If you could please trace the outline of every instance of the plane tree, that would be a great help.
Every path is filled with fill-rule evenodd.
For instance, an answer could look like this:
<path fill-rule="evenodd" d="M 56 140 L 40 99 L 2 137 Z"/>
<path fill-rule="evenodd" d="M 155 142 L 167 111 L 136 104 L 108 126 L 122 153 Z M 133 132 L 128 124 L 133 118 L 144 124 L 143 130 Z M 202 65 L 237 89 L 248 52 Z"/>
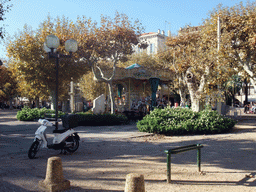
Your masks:
<path fill-rule="evenodd" d="M 169 87 L 173 90 L 172 91 L 176 92 L 180 95 L 181 103 L 184 104 L 188 101 L 186 101 L 186 96 L 188 93 L 188 91 L 185 80 L 185 70 L 180 70 L 177 66 L 178 63 L 177 63 L 181 58 L 183 54 L 182 50 L 180 49 L 176 49 L 179 47 L 173 47 L 171 48 L 170 48 L 165 51 L 158 53 L 157 56 L 159 63 L 162 63 L 164 67 L 167 67 L 174 71 L 172 83 Z"/>
<path fill-rule="evenodd" d="M 163 60 L 168 63 L 170 68 L 175 71 L 175 74 L 177 79 L 176 81 L 178 85 L 181 99 L 183 103 L 185 99 L 186 89 L 187 87 L 190 97 L 192 110 L 197 111 L 199 110 L 199 101 L 203 100 L 204 93 L 204 89 L 207 81 L 206 77 L 208 78 L 212 64 L 209 59 L 206 55 L 207 50 L 205 48 L 201 43 L 202 41 L 200 31 L 195 31 L 193 32 L 187 32 L 183 33 L 176 37 L 169 37 L 166 43 L 169 49 L 164 53 L 162 55 Z"/>
<path fill-rule="evenodd" d="M 10 101 L 10 106 L 12 109 L 12 101 L 19 93 L 16 79 L 9 67 L 8 68 L 2 65 L 1 67 L 0 65 L 0 100 L 3 101 Z"/>
<path fill-rule="evenodd" d="M 249 1 L 245 6 L 241 1 L 241 3 L 231 7 L 225 7 L 219 6 L 211 12 L 210 17 L 206 21 L 206 30 L 211 31 L 216 31 L 217 27 L 217 21 L 219 16 L 221 27 L 221 37 L 219 54 L 219 60 L 224 66 L 228 66 L 231 69 L 236 69 L 236 73 L 244 71 L 250 78 L 252 84 L 256 89 L 256 61 L 256 48 L 255 50 L 256 42 L 256 2 L 250 3 Z"/>
<path fill-rule="evenodd" d="M 9 2 L 12 0 L 2 0 L 0 4 L 0 21 L 4 21 L 5 17 L 4 16 L 6 13 L 7 12 L 9 11 L 12 6 L 11 4 L 10 6 Z M 4 31 L 5 33 L 4 29 L 4 25 L 0 27 L 0 38 L 3 39 L 4 37 Z"/>
<path fill-rule="evenodd" d="M 95 81 L 94 78 L 93 72 L 89 72 L 89 73 L 83 75 L 83 77 L 78 81 L 79 83 L 79 87 L 82 92 L 84 97 L 88 100 L 92 100 L 96 98 L 102 94 L 105 94 L 107 92 L 106 87 L 106 83 L 102 82 Z"/>
<path fill-rule="evenodd" d="M 72 78 L 74 82 L 79 79 L 91 69 L 95 80 L 107 83 L 109 89 L 111 104 L 111 112 L 114 113 L 114 107 L 112 82 L 118 62 L 127 60 L 127 55 L 133 54 L 133 46 L 138 45 L 142 48 L 146 48 L 146 44 L 139 43 L 138 39 L 138 35 L 142 33 L 143 28 L 137 20 L 133 22 L 124 14 L 120 14 L 116 12 L 114 19 L 103 15 L 99 24 L 84 16 L 77 18 L 76 23 L 64 17 L 53 19 L 49 17 L 41 23 L 37 30 L 33 30 L 26 26 L 21 32 L 8 42 L 7 47 L 8 55 L 15 64 L 19 74 L 23 76 L 24 80 L 34 87 L 32 88 L 43 93 L 44 88 L 48 90 L 54 101 L 55 95 L 55 60 L 49 60 L 43 46 L 46 36 L 52 34 L 59 37 L 61 46 L 56 50 L 65 54 L 64 43 L 67 39 L 75 39 L 78 43 L 78 51 L 74 53 L 72 58 L 66 59 L 61 59 L 59 69 L 59 91 L 63 96 L 67 91 L 67 87 Z M 111 75 L 106 75 L 104 69 L 112 69 Z"/>
<path fill-rule="evenodd" d="M 113 93 L 113 87 L 112 82 L 116 72 L 116 68 L 119 62 L 123 62 L 127 60 L 127 56 L 132 54 L 134 52 L 133 47 L 138 44 L 142 48 L 146 48 L 146 44 L 138 42 L 138 35 L 142 34 L 143 28 L 137 20 L 133 22 L 129 19 L 127 15 L 116 12 L 115 17 L 113 18 L 106 16 L 101 17 L 100 27 L 93 23 L 89 23 L 91 27 L 87 31 L 86 35 L 83 42 L 86 48 L 80 49 L 79 53 L 83 61 L 87 63 L 87 65 L 91 67 L 94 77 L 95 81 L 102 81 L 107 83 L 109 91 L 109 96 L 111 103 L 111 113 L 114 113 L 115 109 Z M 106 73 L 110 69 L 112 73 Z"/>
<path fill-rule="evenodd" d="M 27 96 L 34 94 L 35 91 L 38 97 L 49 96 L 50 94 L 54 105 L 55 97 L 56 73 L 56 64 L 54 59 L 49 59 L 44 49 L 44 44 L 46 36 L 50 34 L 53 34 L 59 37 L 61 46 L 56 50 L 66 55 L 64 47 L 64 42 L 68 39 L 77 39 L 76 34 L 77 28 L 75 23 L 65 17 L 53 19 L 48 16 L 47 19 L 40 24 L 37 30 L 33 30 L 29 27 L 25 25 L 23 30 L 18 33 L 18 34 L 8 41 L 7 46 L 8 57 L 10 58 L 10 62 L 16 67 L 17 76 L 27 82 L 24 85 L 30 85 L 30 89 L 26 89 L 32 91 Z M 79 79 L 83 75 L 87 69 L 83 63 L 77 62 L 78 58 L 77 53 L 71 58 L 65 58 L 60 60 L 59 69 L 59 91 L 60 99 L 69 93 L 67 88 L 72 78 L 75 80 Z"/>
<path fill-rule="evenodd" d="M 224 84 L 222 83 L 230 77 L 229 69 L 224 59 L 220 63 L 219 60 L 217 46 L 217 29 L 211 30 L 204 25 L 196 27 L 186 27 L 182 29 L 178 36 L 169 37 L 166 44 L 168 48 L 165 52 L 159 54 L 159 58 L 169 66 L 175 73 L 176 80 L 174 82 L 179 90 L 182 102 L 184 103 L 187 91 L 189 92 L 192 108 L 194 111 L 198 111 L 200 102 L 205 102 L 206 100 L 209 104 L 213 104 L 218 99 L 219 93 L 218 85 Z M 226 68 L 221 66 L 226 66 Z"/>

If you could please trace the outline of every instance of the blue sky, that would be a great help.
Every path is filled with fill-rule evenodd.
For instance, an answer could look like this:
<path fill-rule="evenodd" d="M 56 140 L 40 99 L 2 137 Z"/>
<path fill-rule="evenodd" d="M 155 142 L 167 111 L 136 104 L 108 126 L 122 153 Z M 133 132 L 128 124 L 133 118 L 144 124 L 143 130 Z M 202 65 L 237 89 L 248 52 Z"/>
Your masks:
<path fill-rule="evenodd" d="M 77 17 L 84 15 L 91 18 L 96 21 L 99 21 L 101 14 L 113 17 L 116 11 L 127 14 L 130 19 L 139 19 L 145 28 L 145 32 L 157 32 L 158 29 L 166 31 L 171 30 L 172 34 L 176 34 L 180 27 L 183 27 L 188 24 L 195 26 L 201 24 L 203 19 L 208 18 L 208 13 L 220 3 L 226 6 L 232 6 L 241 2 L 240 0 L 12 0 L 13 6 L 9 13 L 6 14 L 6 19 L 2 23 L 7 26 L 5 28 L 7 35 L 12 36 L 20 30 L 22 30 L 25 24 L 29 25 L 35 30 L 43 20 L 45 20 L 48 14 L 53 18 L 64 15 L 70 19 L 75 21 Z M 5 49 L 3 45 L 0 45 L 0 58 L 5 58 Z M 247 0 L 242 1 L 246 5 Z"/>

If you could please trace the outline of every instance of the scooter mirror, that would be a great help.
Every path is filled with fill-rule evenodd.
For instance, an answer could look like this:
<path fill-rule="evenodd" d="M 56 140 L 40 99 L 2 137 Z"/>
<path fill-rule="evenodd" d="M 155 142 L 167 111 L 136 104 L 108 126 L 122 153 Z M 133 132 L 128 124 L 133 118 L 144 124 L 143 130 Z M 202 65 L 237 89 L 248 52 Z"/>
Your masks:
<path fill-rule="evenodd" d="M 53 124 L 52 123 L 45 119 L 39 119 L 38 122 L 42 125 L 49 126 L 53 126 Z"/>
<path fill-rule="evenodd" d="M 44 119 L 39 119 L 38 121 L 41 125 L 45 124 L 43 123 Z"/>

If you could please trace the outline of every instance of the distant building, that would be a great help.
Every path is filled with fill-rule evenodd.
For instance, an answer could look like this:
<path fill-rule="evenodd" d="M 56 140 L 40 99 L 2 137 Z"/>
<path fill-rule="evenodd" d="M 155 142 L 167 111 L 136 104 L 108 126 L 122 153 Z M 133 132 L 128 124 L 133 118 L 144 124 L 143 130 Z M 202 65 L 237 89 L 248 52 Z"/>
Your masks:
<path fill-rule="evenodd" d="M 166 50 L 166 46 L 165 43 L 168 37 L 171 37 L 171 33 L 169 29 L 166 36 L 165 33 L 162 29 L 162 31 L 158 30 L 158 32 L 152 32 L 144 33 L 139 36 L 139 41 L 142 42 L 146 42 L 148 45 L 149 46 L 145 49 L 140 48 L 139 46 L 135 46 L 134 48 L 135 54 L 145 52 L 148 54 L 155 54 L 161 51 L 162 51 Z M 193 27 L 189 26 L 185 26 L 187 27 L 181 28 L 178 32 L 178 36 L 183 35 L 189 33 L 195 33 L 200 31 L 202 27 L 203 26 L 197 26 Z"/>
<path fill-rule="evenodd" d="M 160 30 L 157 31 L 159 32 L 154 32 L 144 33 L 140 35 L 139 40 L 141 42 L 145 42 L 149 45 L 148 46 L 146 49 L 142 49 L 137 46 L 135 46 L 135 53 L 140 53 L 145 52 L 148 54 L 155 54 L 162 50 L 165 50 L 166 48 L 165 42 L 167 38 L 171 36 L 171 33 L 168 29 L 168 36 L 166 36 L 164 31 L 160 32 Z"/>
<path fill-rule="evenodd" d="M 202 28 L 202 26 L 193 26 L 195 27 L 189 26 L 187 26 L 183 28 L 180 28 L 178 32 L 178 36 L 183 35 L 189 33 L 194 33 L 199 32 Z"/>

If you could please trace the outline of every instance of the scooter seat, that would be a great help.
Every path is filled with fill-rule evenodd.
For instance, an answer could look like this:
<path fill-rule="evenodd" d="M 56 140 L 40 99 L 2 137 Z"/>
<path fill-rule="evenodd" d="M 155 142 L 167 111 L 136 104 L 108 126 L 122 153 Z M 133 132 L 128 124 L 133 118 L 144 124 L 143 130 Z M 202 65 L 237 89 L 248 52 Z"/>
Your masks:
<path fill-rule="evenodd" d="M 53 133 L 63 133 L 67 130 L 66 129 L 63 129 L 59 130 L 53 130 Z"/>

